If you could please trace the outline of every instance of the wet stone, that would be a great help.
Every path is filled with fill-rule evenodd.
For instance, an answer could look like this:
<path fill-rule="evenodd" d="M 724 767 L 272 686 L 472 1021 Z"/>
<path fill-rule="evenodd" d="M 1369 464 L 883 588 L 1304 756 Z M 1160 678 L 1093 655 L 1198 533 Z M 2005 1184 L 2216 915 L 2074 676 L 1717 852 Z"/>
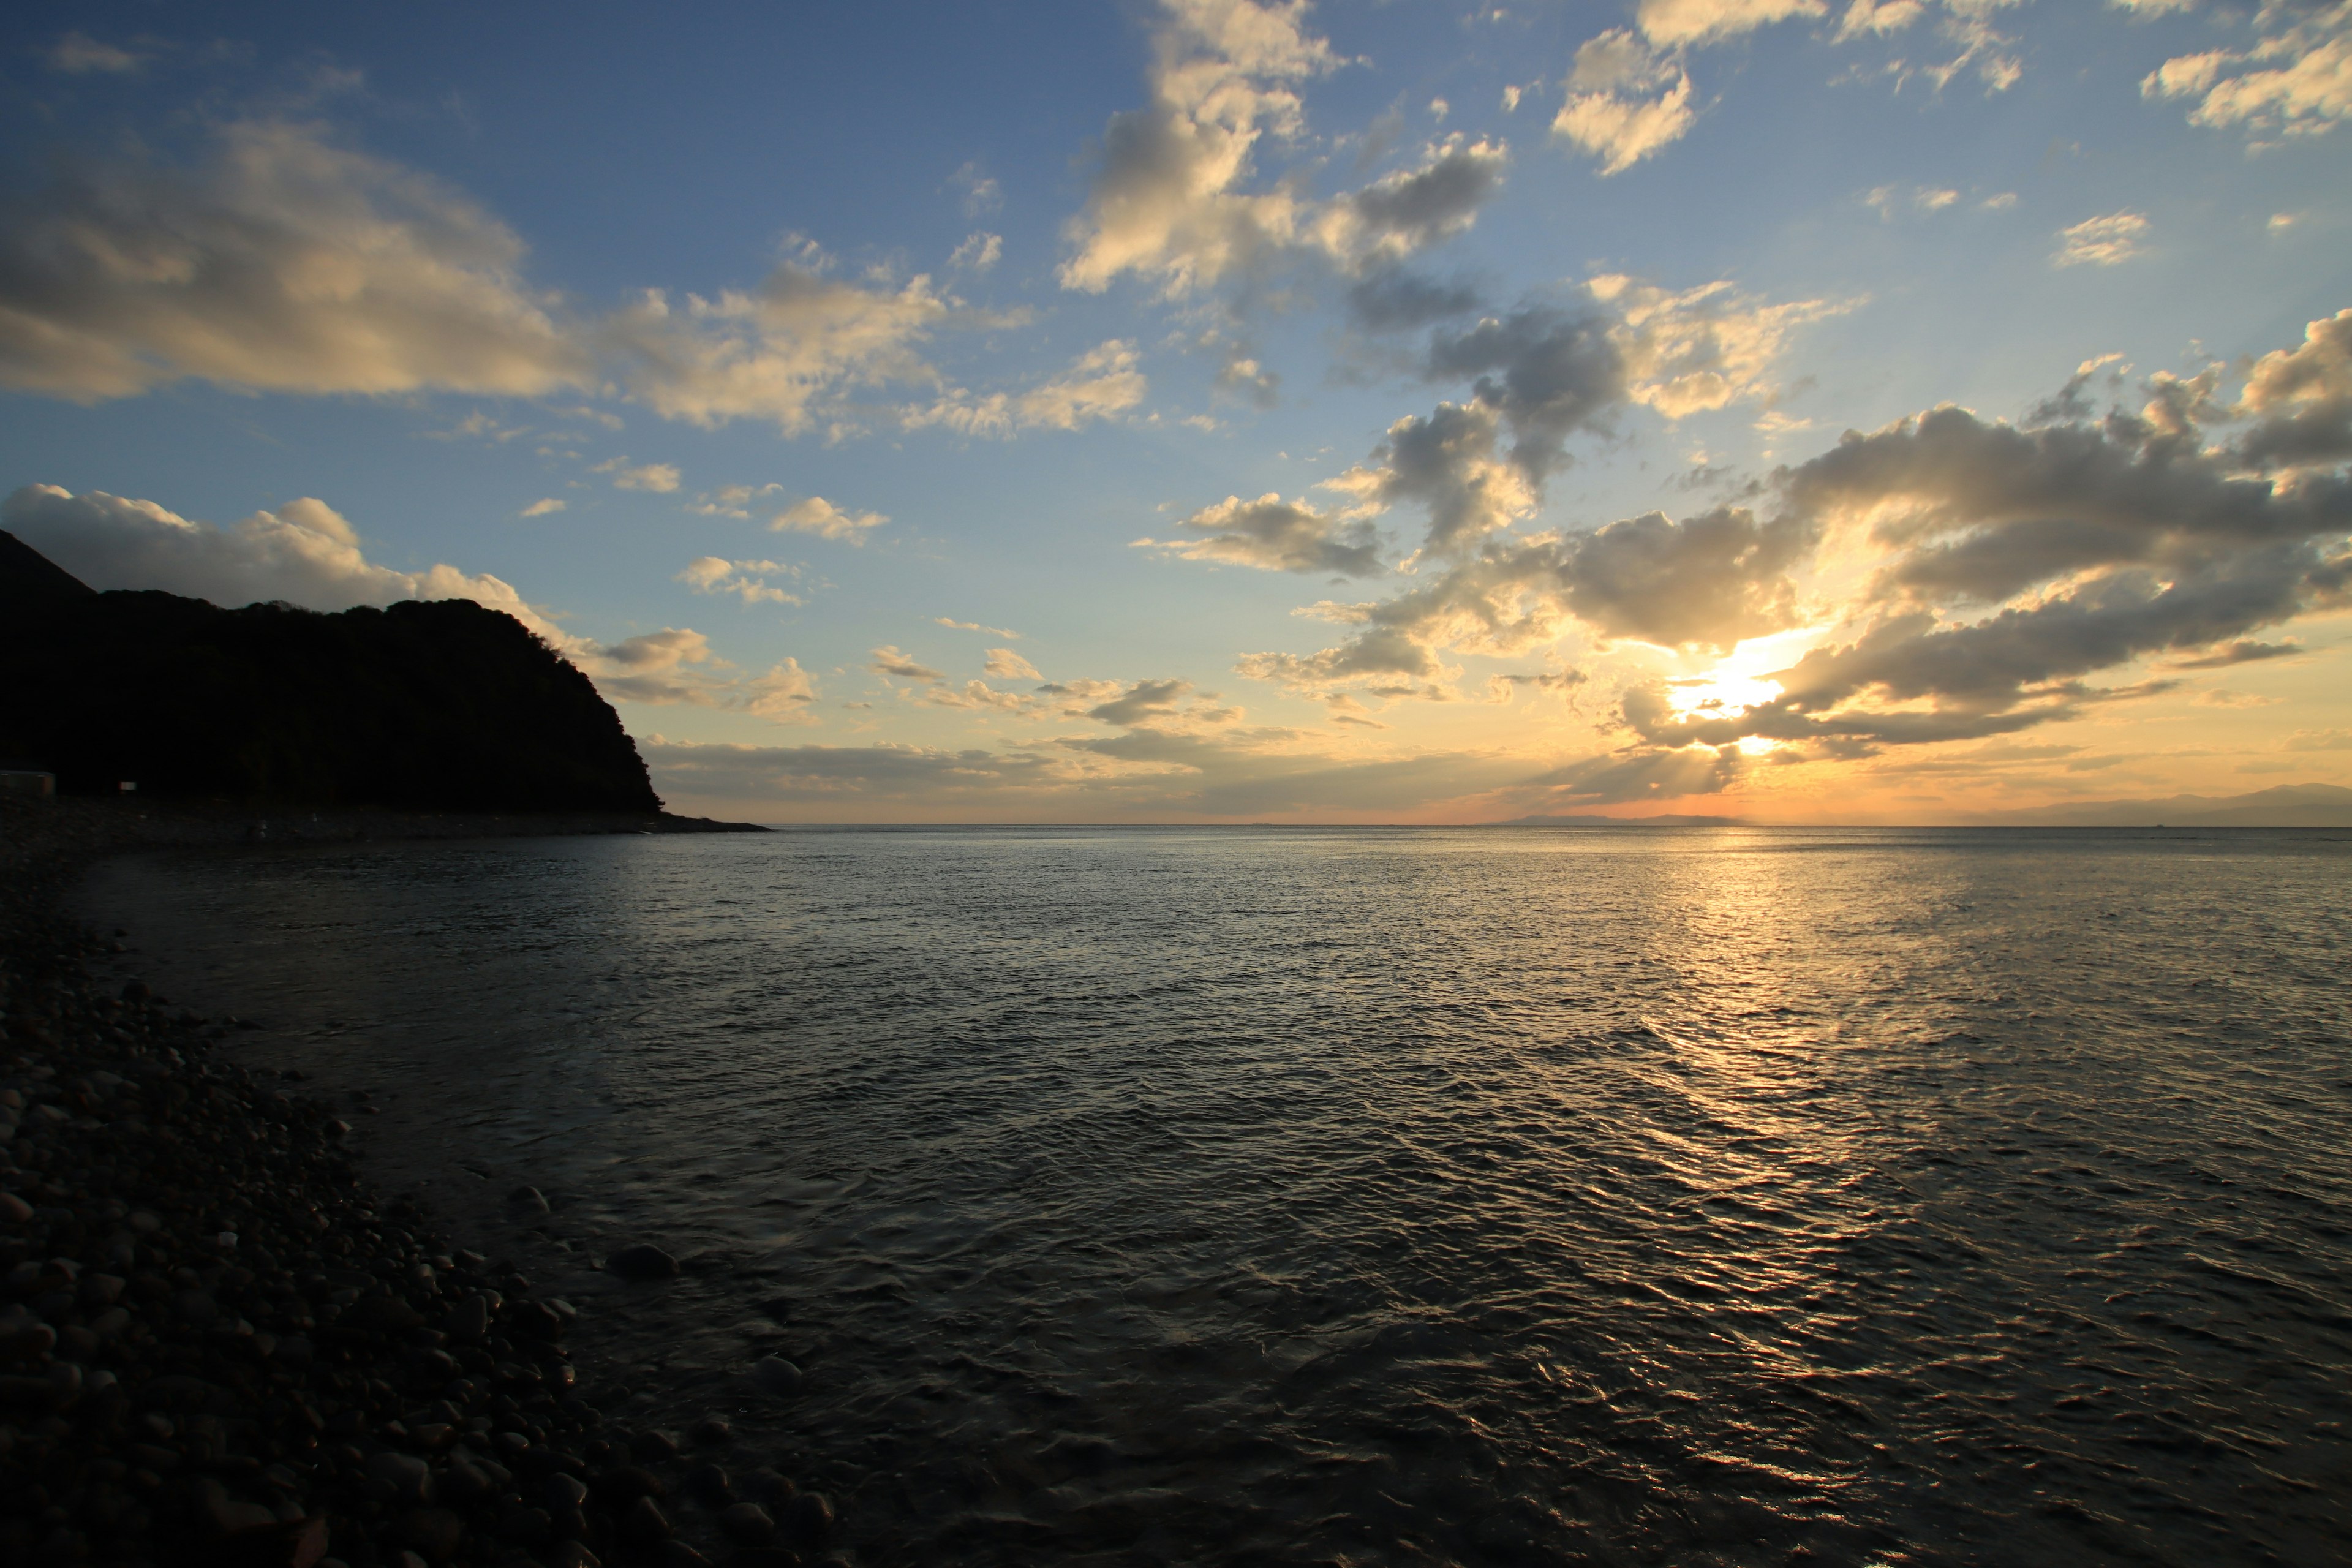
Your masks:
<path fill-rule="evenodd" d="M 646 1243 L 638 1243 L 618 1249 L 606 1259 L 606 1268 L 612 1272 L 628 1279 L 648 1281 L 676 1279 L 681 1270 L 676 1259 L 657 1247 Z"/>

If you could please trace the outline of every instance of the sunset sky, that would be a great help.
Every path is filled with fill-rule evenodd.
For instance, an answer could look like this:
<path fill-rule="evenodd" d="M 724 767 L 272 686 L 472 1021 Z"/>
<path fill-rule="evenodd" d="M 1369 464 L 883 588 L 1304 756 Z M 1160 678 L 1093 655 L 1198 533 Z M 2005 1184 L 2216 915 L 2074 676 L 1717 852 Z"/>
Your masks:
<path fill-rule="evenodd" d="M 2352 781 L 2352 3 L 1654 0 L 1602 5 L 1099 3 L 319 7 L 88 3 L 14 7 L 0 29 L 0 523 L 93 584 L 339 607 L 465 595 L 519 614 L 597 679 L 676 809 L 771 821 L 1460 821 L 1656 810 L 1787 822 L 1948 822 L 2067 802 Z"/>

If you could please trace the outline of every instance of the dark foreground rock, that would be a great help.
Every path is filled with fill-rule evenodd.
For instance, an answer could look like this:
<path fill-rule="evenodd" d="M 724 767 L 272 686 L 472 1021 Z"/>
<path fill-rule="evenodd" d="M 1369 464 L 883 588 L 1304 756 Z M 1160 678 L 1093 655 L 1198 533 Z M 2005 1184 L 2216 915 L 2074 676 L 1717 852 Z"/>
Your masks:
<path fill-rule="evenodd" d="M 104 942 L 61 921 L 44 900 L 72 858 L 36 842 L 45 823 L 7 813 L 0 885 L 0 1563 L 390 1568 L 469 1564 L 583 1568 L 594 1563 L 794 1564 L 824 1548 L 831 1507 L 738 1451 L 740 1483 L 662 1435 L 619 1430 L 576 1394 L 565 1301 L 540 1297 L 509 1265 L 449 1245 L 406 1199 L 382 1205 L 344 1148 L 349 1127 L 295 1086 L 212 1059 L 224 1030 L 133 984 L 110 996 L 89 980 L 83 960 Z M 729 1429 L 717 1420 L 696 1435 L 725 1448 Z"/>

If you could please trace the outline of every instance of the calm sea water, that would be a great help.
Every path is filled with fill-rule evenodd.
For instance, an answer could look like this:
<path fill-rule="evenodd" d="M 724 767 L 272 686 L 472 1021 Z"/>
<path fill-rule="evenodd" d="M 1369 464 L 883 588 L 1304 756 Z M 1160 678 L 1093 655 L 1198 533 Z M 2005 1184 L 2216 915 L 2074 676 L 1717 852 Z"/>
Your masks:
<path fill-rule="evenodd" d="M 2352 851 L 2345 833 L 936 830 L 364 847 L 118 862 L 87 889 L 91 909 L 134 931 L 133 964 L 177 1001 L 259 1016 L 239 1050 L 384 1107 L 362 1121 L 387 1180 L 419 1180 L 457 1228 L 580 1301 L 605 1398 L 630 1423 L 738 1410 L 739 1466 L 769 1458 L 834 1493 L 857 1555 L 873 1563 L 2341 1563 L 2352 1558 Z M 638 1238 L 688 1258 L 676 1285 L 627 1287 L 591 1270 L 604 1250 Z M 740 1373 L 761 1353 L 785 1353 L 808 1373 L 794 1399 L 751 1394 Z M 548 1191 L 552 1215 L 516 1214 L 500 1199 L 523 1180 Z"/>

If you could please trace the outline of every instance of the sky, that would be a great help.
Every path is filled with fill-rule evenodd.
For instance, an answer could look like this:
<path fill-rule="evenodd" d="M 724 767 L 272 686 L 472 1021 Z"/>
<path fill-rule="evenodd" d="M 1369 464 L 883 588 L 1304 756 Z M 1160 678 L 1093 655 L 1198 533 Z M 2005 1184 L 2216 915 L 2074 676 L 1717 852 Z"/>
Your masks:
<path fill-rule="evenodd" d="M 1488 5 L 1265 3 L 227 5 L 89 1 L 10 8 L 0 58 L 0 524 L 93 584 L 322 608 L 462 596 L 516 614 L 591 676 L 621 714 L 673 810 L 764 821 L 1446 822 L 1665 813 L 1793 823 L 1957 823 L 2091 801 L 2352 783 L 2352 0 L 1665 0 Z"/>

